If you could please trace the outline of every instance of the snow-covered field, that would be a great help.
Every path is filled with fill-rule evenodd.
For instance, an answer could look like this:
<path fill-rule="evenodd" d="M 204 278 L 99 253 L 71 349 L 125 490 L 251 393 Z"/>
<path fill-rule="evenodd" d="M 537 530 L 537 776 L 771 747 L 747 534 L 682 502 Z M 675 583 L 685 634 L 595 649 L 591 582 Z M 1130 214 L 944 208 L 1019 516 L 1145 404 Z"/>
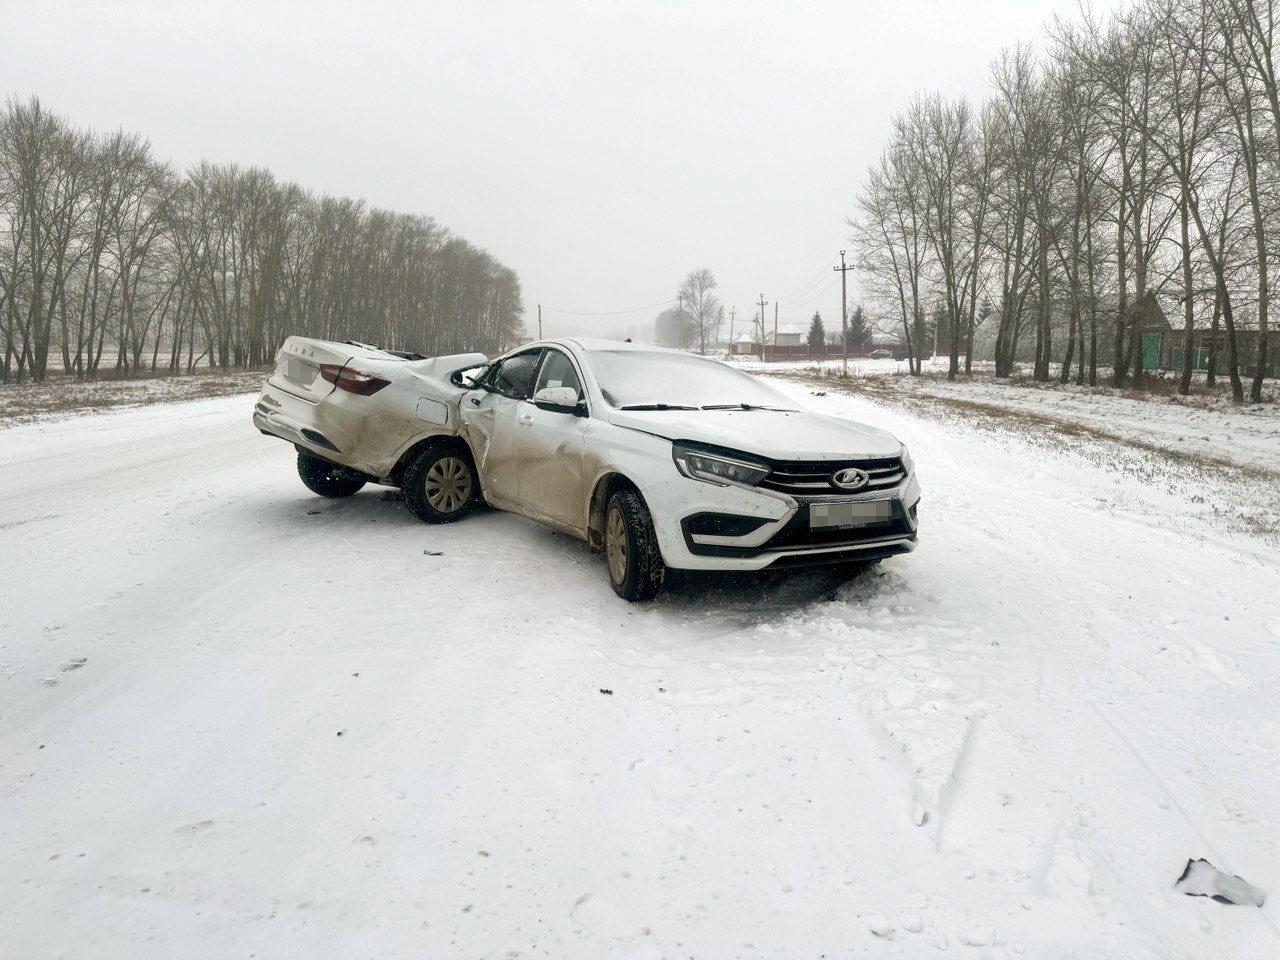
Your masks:
<path fill-rule="evenodd" d="M 451 957 L 903 957 L 1274 958 L 1280 951 L 1275 901 L 1280 891 L 1280 554 L 1239 520 L 1195 501 L 1214 480 L 1136 449 L 1055 442 L 786 384 L 801 403 L 891 428 L 911 445 L 924 485 L 920 549 L 842 587 L 818 572 L 778 578 L 692 578 L 647 607 L 619 602 L 586 546 L 515 517 L 487 511 L 448 527 L 424 527 L 375 487 L 346 502 L 319 501 L 296 481 L 289 447 L 252 431 L 248 396 L 152 406 L 0 431 L 0 957 Z M 1171 888 L 1188 858 L 1204 857 L 1272 894 L 1264 909 L 1184 896 Z"/>
<path fill-rule="evenodd" d="M 992 382 L 989 374 L 949 383 L 944 377 L 948 362 L 944 357 L 925 362 L 926 377 L 894 376 L 905 372 L 906 362 L 861 360 L 850 362 L 848 390 L 917 409 L 941 403 L 981 408 L 990 413 L 1002 412 L 1032 417 L 1073 429 L 1082 429 L 1189 458 L 1280 474 L 1280 402 L 1232 406 L 1226 393 L 1217 396 L 1146 393 L 1021 380 Z M 735 365 L 753 372 L 812 377 L 816 372 L 828 376 L 840 373 L 840 361 L 759 364 L 751 361 L 735 361 Z M 1268 395 L 1276 389 L 1272 381 L 1268 381 Z"/>
<path fill-rule="evenodd" d="M 1051 387 L 980 380 L 949 383 L 944 378 L 864 377 L 858 382 L 882 399 L 967 404 L 1018 414 L 1027 414 L 1067 426 L 1095 431 L 1133 443 L 1144 444 L 1185 457 L 1280 473 L 1280 404 L 1272 403 L 1232 407 L 1226 403 L 1205 406 L 1183 402 L 1177 397 L 1120 395 L 1106 390 L 1087 392 L 1055 384 Z"/>
<path fill-rule="evenodd" d="M 206 371 L 195 374 L 79 381 L 56 378 L 39 384 L 28 383 L 0 385 L 0 425 L 38 422 L 119 408 L 241 394 L 258 388 L 265 376 L 263 371 Z"/>

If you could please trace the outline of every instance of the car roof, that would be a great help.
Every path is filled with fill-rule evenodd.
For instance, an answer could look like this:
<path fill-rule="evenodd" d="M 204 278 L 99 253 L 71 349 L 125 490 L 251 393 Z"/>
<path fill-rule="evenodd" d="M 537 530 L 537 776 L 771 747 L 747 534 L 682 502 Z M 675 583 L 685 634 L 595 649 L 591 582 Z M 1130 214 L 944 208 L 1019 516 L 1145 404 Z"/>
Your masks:
<path fill-rule="evenodd" d="M 594 351 L 618 351 L 677 354 L 685 356 L 693 356 L 709 360 L 716 359 L 677 349 L 656 346 L 652 344 L 620 340 L 584 337 L 560 337 L 532 341 L 510 350 L 509 354 L 551 346 L 574 349 L 585 352 Z"/>
<path fill-rule="evenodd" d="M 654 352 L 681 353 L 685 351 L 674 350 L 650 344 L 628 341 L 597 338 L 570 337 L 561 339 L 561 342 L 573 344 L 584 350 L 644 351 Z"/>

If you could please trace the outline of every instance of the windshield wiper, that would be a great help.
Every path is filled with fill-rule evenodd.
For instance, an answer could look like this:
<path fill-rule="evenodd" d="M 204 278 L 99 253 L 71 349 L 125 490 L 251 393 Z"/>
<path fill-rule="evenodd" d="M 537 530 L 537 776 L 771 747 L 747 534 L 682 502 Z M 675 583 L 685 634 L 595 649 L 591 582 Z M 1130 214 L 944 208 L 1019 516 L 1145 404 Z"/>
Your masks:
<path fill-rule="evenodd" d="M 640 404 L 624 405 L 618 409 L 628 411 L 659 411 L 682 410 L 690 411 L 699 409 L 697 407 L 677 404 L 657 403 L 649 403 L 645 404 Z"/>
<path fill-rule="evenodd" d="M 756 410 L 782 412 L 794 412 L 794 408 L 777 408 L 745 403 L 734 403 L 728 404 L 704 405 L 701 410 L 733 410 L 756 411 Z"/>

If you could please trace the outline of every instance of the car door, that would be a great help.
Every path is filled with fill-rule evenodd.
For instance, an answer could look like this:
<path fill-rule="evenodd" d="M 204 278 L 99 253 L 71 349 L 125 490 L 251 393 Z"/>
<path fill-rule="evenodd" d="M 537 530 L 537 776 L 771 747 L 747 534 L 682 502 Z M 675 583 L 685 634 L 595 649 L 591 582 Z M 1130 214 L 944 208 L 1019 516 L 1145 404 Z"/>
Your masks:
<path fill-rule="evenodd" d="M 529 406 L 524 402 L 531 394 L 532 384 L 542 352 L 541 347 L 504 358 L 493 365 L 482 380 L 482 388 L 468 393 L 461 403 L 461 415 L 485 496 L 495 506 L 515 510 L 518 504 L 516 450 L 515 440 L 517 408 Z"/>
<path fill-rule="evenodd" d="M 516 413 L 515 454 L 518 499 L 521 511 L 534 518 L 577 531 L 586 529 L 583 465 L 584 438 L 590 427 L 590 418 L 570 412 L 540 408 L 530 400 L 519 403 Z M 569 387 L 576 391 L 580 403 L 584 400 L 581 379 L 572 359 L 566 352 L 556 348 L 546 348 L 530 396 L 547 387 Z"/>

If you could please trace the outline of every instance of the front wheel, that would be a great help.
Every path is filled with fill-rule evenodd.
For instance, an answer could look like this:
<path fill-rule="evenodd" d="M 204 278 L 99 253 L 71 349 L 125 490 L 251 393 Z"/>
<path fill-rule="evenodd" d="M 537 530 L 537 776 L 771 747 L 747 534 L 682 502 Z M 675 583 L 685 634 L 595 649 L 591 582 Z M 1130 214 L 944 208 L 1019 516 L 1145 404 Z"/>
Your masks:
<path fill-rule="evenodd" d="M 300 479 L 309 490 L 321 496 L 331 498 L 343 498 L 352 496 L 365 485 L 365 481 L 344 468 L 330 462 L 303 452 L 298 452 L 297 468 Z"/>
<path fill-rule="evenodd" d="M 403 478 L 402 495 L 409 508 L 420 520 L 430 523 L 454 522 L 464 516 L 475 502 L 478 486 L 474 468 L 469 456 L 453 448 L 446 447 L 426 450 L 417 457 L 407 469 Z"/>
<path fill-rule="evenodd" d="M 655 597 L 663 584 L 666 569 L 661 557 L 650 513 L 638 493 L 631 489 L 622 489 L 610 496 L 605 515 L 605 553 L 611 586 L 617 595 L 631 602 L 649 601 Z"/>

